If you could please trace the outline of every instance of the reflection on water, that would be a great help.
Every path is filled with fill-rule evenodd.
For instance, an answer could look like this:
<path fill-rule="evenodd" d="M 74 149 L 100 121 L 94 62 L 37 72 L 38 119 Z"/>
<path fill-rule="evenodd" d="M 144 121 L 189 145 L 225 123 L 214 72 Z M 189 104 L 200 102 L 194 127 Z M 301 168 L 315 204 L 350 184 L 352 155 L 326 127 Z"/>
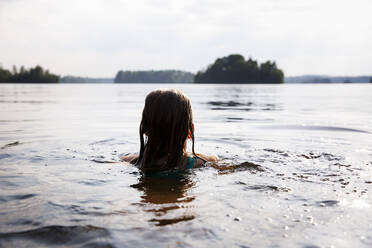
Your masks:
<path fill-rule="evenodd" d="M 257 88 L 253 87 L 245 88 L 232 86 L 230 87 L 223 87 L 215 89 L 214 96 L 215 100 L 206 102 L 211 110 L 223 110 L 246 111 L 271 111 L 282 110 L 282 108 L 279 104 L 276 98 L 277 87 L 262 87 L 261 91 L 257 91 Z"/>
<path fill-rule="evenodd" d="M 145 210 L 146 212 L 153 213 L 154 216 L 148 221 L 156 223 L 157 226 L 161 226 L 173 224 L 184 221 L 188 221 L 194 219 L 195 217 L 192 211 L 194 207 L 192 203 L 195 199 L 194 194 L 193 196 L 191 190 L 195 183 L 190 179 L 190 175 L 185 173 L 168 172 L 164 172 L 160 173 L 147 175 L 141 175 L 138 183 L 131 185 L 131 187 L 141 191 L 141 205 Z M 181 211 L 175 211 L 177 210 L 183 210 Z"/>
<path fill-rule="evenodd" d="M 231 101 L 215 101 L 207 102 L 208 105 L 210 105 L 210 109 L 213 110 L 227 110 L 246 111 L 270 111 L 281 110 L 279 107 L 274 104 L 270 103 L 259 103 L 247 102 L 245 103 L 233 101 L 229 100 Z"/>

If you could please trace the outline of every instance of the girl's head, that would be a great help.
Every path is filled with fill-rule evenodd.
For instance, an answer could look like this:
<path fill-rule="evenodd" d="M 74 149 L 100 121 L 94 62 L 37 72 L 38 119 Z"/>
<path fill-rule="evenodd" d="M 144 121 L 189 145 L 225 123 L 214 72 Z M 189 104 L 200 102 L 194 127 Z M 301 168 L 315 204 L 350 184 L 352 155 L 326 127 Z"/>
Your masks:
<path fill-rule="evenodd" d="M 140 125 L 140 138 L 141 144 L 139 156 L 137 163 L 144 169 L 168 169 L 173 168 L 179 163 L 186 148 L 186 140 L 189 136 L 192 142 L 192 151 L 194 155 L 194 133 L 192 112 L 190 100 L 184 94 L 179 91 L 171 89 L 172 90 L 156 90 L 147 95 Z M 158 165 L 154 164 L 155 160 L 165 158 L 167 164 L 163 165 Z M 144 139 L 144 134 L 146 137 L 146 143 Z"/>

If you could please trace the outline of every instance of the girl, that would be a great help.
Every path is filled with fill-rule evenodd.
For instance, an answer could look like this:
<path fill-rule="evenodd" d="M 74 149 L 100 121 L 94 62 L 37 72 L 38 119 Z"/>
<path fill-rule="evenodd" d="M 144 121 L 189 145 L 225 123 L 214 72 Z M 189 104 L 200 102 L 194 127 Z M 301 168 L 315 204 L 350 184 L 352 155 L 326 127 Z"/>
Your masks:
<path fill-rule="evenodd" d="M 216 156 L 208 156 L 200 154 L 196 154 L 194 150 L 194 128 L 192 112 L 190 100 L 182 93 L 179 91 L 171 89 L 172 90 L 156 90 L 147 95 L 139 129 L 140 137 L 140 148 L 139 155 L 127 155 L 122 157 L 122 160 L 128 162 L 135 164 L 144 171 L 152 171 L 172 169 L 177 169 L 181 170 L 203 166 L 205 162 L 217 162 Z M 192 154 L 186 152 L 186 139 L 190 139 L 192 143 Z"/>

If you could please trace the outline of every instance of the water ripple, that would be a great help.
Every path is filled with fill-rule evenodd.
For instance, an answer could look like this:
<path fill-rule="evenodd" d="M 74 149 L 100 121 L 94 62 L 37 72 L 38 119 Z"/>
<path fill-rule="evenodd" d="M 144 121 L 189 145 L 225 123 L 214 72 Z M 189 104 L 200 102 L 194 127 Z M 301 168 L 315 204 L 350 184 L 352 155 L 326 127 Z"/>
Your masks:
<path fill-rule="evenodd" d="M 0 149 L 4 149 L 15 146 L 16 146 L 21 144 L 23 144 L 18 141 L 14 141 L 16 142 L 9 143 L 1 147 Z"/>
<path fill-rule="evenodd" d="M 0 196 L 0 202 L 7 202 L 13 200 L 23 200 L 37 196 L 37 194 L 20 194 L 18 195 L 2 196 Z"/>
<path fill-rule="evenodd" d="M 284 129 L 303 130 L 308 130 L 313 131 L 318 130 L 323 131 L 342 132 L 354 132 L 361 133 L 372 134 L 368 131 L 362 130 L 361 129 L 349 128 L 342 127 L 326 126 L 319 126 L 301 125 L 265 125 L 267 126 L 263 126 L 260 128 L 267 129 Z"/>
<path fill-rule="evenodd" d="M 110 235 L 108 230 L 104 228 L 89 225 L 83 226 L 63 226 L 53 225 L 24 231 L 16 232 L 4 233 L 0 233 L 0 245 L 4 245 L 4 247 L 11 246 L 18 247 L 27 245 L 25 246 L 29 247 L 31 242 L 38 242 L 34 247 L 38 247 L 41 243 L 45 245 L 65 245 L 68 247 L 72 245 L 77 245 L 82 246 L 90 241 L 97 240 L 106 240 L 110 238 Z M 113 247 L 112 244 L 106 243 L 108 241 L 105 241 L 104 244 L 95 242 L 93 247 Z M 92 247 L 92 243 L 90 243 L 89 247 Z"/>

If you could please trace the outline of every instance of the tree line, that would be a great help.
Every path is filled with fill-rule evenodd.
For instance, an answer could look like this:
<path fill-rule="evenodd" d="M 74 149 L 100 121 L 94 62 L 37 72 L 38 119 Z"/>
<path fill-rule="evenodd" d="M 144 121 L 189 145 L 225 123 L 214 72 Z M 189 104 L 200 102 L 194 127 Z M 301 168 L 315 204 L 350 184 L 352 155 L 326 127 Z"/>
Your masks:
<path fill-rule="evenodd" d="M 187 72 L 176 70 L 160 70 L 156 71 L 152 70 L 148 71 L 124 71 L 120 70 L 116 75 L 114 81 L 116 83 L 193 83 L 193 73 Z"/>
<path fill-rule="evenodd" d="M 304 75 L 300 76 L 294 76 L 286 77 L 285 79 L 285 83 L 368 83 L 368 82 L 372 83 L 372 77 L 370 76 L 338 76 L 318 75 Z"/>
<path fill-rule="evenodd" d="M 67 75 L 60 78 L 60 82 L 63 83 L 113 83 L 113 78 L 101 78 L 83 77 Z"/>
<path fill-rule="evenodd" d="M 210 65 L 204 70 L 198 71 L 195 76 L 193 73 L 177 70 L 166 70 L 130 71 L 119 70 L 114 79 L 114 83 L 205 83 L 283 83 L 284 77 L 283 71 L 278 68 L 275 62 L 268 61 L 260 64 L 256 61 L 249 58 L 247 61 L 241 54 L 232 54 L 225 57 L 217 58 L 214 63 Z M 69 76 L 59 77 L 38 65 L 33 68 L 27 69 L 22 65 L 19 69 L 15 66 L 10 70 L 5 69 L 0 66 L 0 82 L 19 83 L 45 83 L 68 82 L 76 82 L 80 83 L 93 82 L 102 82 L 100 81 L 111 82 L 108 80 Z"/>
<path fill-rule="evenodd" d="M 210 65 L 204 70 L 198 71 L 194 78 L 194 83 L 240 83 L 238 84 L 247 83 L 284 83 L 284 75 L 283 71 L 278 68 L 275 62 L 268 61 L 264 63 L 258 64 L 258 62 L 249 58 L 247 61 L 241 54 L 233 54 L 228 56 L 216 59 L 214 63 Z"/>
<path fill-rule="evenodd" d="M 27 69 L 23 66 L 21 66 L 19 70 L 14 65 L 11 71 L 3 68 L 0 65 L 0 82 L 13 83 L 55 83 L 59 82 L 60 78 L 59 76 L 51 73 L 47 70 L 44 69 L 40 66 L 38 65 L 33 68 Z"/>

